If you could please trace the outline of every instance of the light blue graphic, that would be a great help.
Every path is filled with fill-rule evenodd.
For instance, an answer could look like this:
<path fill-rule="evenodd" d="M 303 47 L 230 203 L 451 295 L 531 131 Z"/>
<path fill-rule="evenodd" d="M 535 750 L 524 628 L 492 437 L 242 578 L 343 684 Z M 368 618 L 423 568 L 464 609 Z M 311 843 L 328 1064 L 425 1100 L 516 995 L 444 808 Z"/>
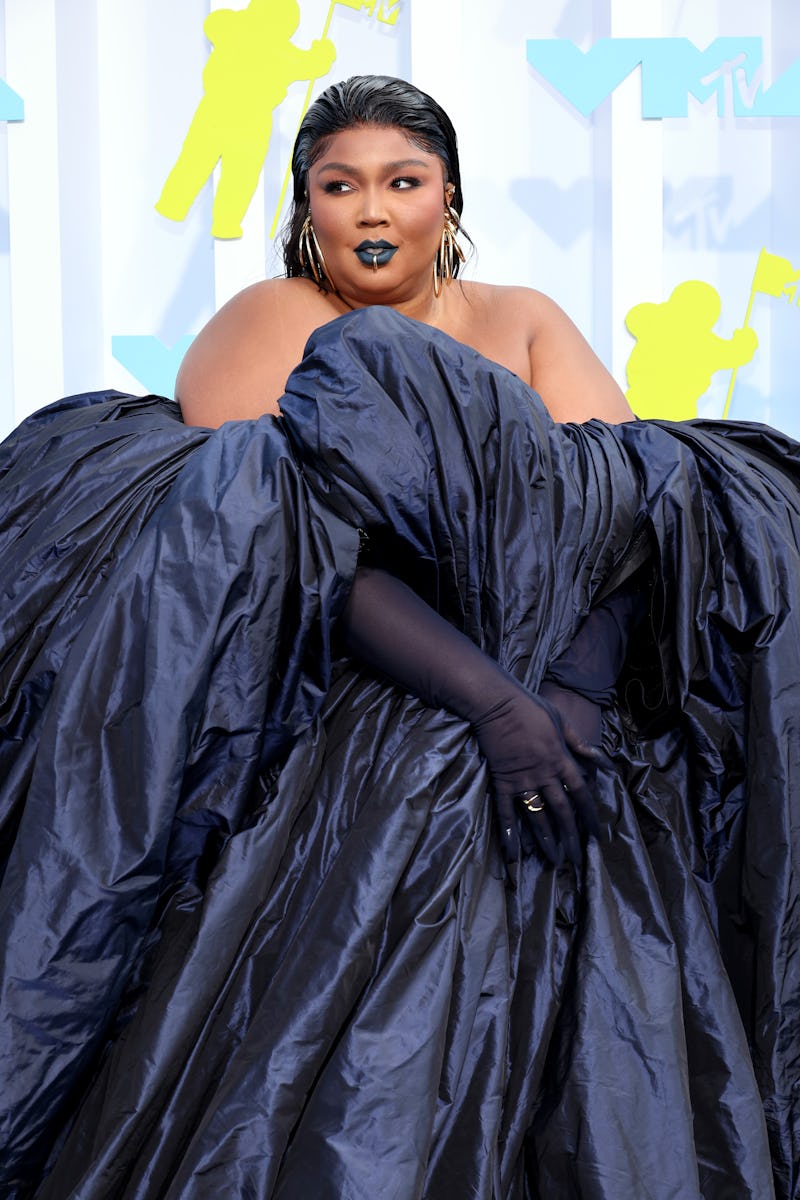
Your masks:
<path fill-rule="evenodd" d="M 634 38 L 602 39 L 585 52 L 567 39 L 529 39 L 526 44 L 527 61 L 544 79 L 584 116 L 589 116 L 634 69 L 642 67 L 642 117 L 652 119 L 687 116 L 689 94 L 702 103 L 716 96 L 718 116 L 753 117 L 800 116 L 800 60 L 793 63 L 768 89 L 764 87 L 763 47 L 761 37 L 719 37 L 702 51 L 687 38 Z"/>
<path fill-rule="evenodd" d="M 512 180 L 509 189 L 510 194 L 526 215 L 538 225 L 554 243 L 565 249 L 573 245 L 582 237 L 591 232 L 593 213 L 599 187 L 594 181 L 587 178 L 577 179 L 568 187 L 564 188 L 545 176 Z"/>
<path fill-rule="evenodd" d="M 24 103 L 22 99 L 4 80 L 0 79 L 0 121 L 16 122 L 24 120 Z"/>
<path fill-rule="evenodd" d="M 734 176 L 689 177 L 676 186 L 665 181 L 663 199 L 663 218 L 665 237 L 680 242 L 694 250 L 733 251 L 752 252 L 753 246 L 764 240 L 771 229 L 772 197 L 768 195 L 754 204 L 750 211 L 743 212 L 740 197 L 736 195 Z"/>
<path fill-rule="evenodd" d="M 114 335 L 112 339 L 112 354 L 144 387 L 150 393 L 171 398 L 174 393 L 175 381 L 180 364 L 194 336 L 186 335 L 170 348 L 153 335 Z"/>

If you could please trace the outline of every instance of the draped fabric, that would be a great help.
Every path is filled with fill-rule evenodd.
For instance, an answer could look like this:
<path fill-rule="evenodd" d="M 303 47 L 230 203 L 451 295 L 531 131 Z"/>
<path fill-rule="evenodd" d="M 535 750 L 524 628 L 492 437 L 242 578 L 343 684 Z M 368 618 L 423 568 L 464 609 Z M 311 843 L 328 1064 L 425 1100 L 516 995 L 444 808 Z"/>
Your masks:
<path fill-rule="evenodd" d="M 697 423 L 555 426 L 534 394 L 513 376 L 438 332 L 379 308 L 347 315 L 316 332 L 288 384 L 280 418 L 187 430 L 168 401 L 93 394 L 62 402 L 29 419 L 0 450 L 2 874 L 0 916 L 3 942 L 0 1183 L 11 1200 L 205 1200 L 213 1197 L 425 1200 L 677 1200 L 799 1197 L 797 873 L 800 679 L 800 460 L 796 445 L 765 427 Z M 355 566 L 360 528 L 376 556 L 533 689 L 644 529 L 652 546 L 652 604 L 603 729 L 610 764 L 593 781 L 605 835 L 589 844 L 583 868 L 551 868 L 534 856 L 506 869 L 497 847 L 486 771 L 468 727 L 445 711 L 434 711 L 337 653 L 335 622 Z"/>

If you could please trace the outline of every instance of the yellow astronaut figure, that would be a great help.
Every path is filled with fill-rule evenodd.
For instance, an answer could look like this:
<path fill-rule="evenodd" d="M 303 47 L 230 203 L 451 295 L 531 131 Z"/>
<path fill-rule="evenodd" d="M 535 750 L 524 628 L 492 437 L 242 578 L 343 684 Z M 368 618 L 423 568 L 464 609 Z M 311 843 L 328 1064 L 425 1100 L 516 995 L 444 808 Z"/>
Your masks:
<path fill-rule="evenodd" d="M 218 238 L 236 238 L 242 235 L 241 223 L 252 198 L 269 146 L 274 108 L 282 102 L 292 81 L 317 79 L 330 71 L 337 53 L 329 38 L 316 39 L 307 51 L 296 47 L 290 40 L 300 21 L 298 0 L 253 0 L 244 10 L 219 9 L 205 19 L 204 32 L 213 46 L 203 73 L 204 95 L 196 110 L 181 151 L 156 204 L 157 211 L 169 219 L 181 222 L 218 162 L 222 165 L 213 205 L 212 234 Z"/>
<path fill-rule="evenodd" d="M 626 316 L 626 327 L 637 340 L 627 365 L 627 398 L 637 417 L 681 420 L 697 417 L 697 402 L 709 388 L 712 376 L 717 370 L 740 367 L 751 360 L 757 348 L 757 336 L 751 328 L 737 329 L 729 340 L 712 332 L 721 312 L 721 301 L 717 292 L 710 284 L 700 281 L 687 281 L 677 286 L 665 303 L 644 303 L 634 306 Z"/>

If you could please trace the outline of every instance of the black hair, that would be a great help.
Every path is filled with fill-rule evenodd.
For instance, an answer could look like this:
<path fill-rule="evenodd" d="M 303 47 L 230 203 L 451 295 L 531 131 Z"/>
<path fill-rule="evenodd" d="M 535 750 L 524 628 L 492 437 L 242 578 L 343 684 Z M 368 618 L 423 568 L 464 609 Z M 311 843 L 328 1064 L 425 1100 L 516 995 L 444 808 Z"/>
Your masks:
<path fill-rule="evenodd" d="M 353 77 L 330 86 L 310 106 L 300 126 L 292 155 L 293 200 L 282 242 L 282 252 L 287 277 L 307 275 L 299 256 L 300 233 L 309 211 L 307 182 L 309 169 L 325 151 L 330 140 L 336 133 L 361 126 L 395 127 L 403 131 L 420 148 L 439 157 L 445 166 L 446 180 L 455 186 L 451 205 L 460 216 L 463 204 L 456 132 L 448 115 L 434 99 L 407 81 L 390 76 L 364 75 Z M 460 264 L 456 258 L 451 272 L 456 276 Z"/>

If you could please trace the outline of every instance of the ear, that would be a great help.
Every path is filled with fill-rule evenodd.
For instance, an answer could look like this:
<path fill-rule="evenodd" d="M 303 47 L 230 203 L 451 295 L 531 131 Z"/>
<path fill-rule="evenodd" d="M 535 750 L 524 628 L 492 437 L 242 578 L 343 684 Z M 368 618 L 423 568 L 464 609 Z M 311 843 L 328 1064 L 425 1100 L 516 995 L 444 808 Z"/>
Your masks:
<path fill-rule="evenodd" d="M 451 182 L 448 181 L 445 185 L 444 192 L 446 201 L 449 206 L 452 202 L 455 191 L 455 185 Z"/>

